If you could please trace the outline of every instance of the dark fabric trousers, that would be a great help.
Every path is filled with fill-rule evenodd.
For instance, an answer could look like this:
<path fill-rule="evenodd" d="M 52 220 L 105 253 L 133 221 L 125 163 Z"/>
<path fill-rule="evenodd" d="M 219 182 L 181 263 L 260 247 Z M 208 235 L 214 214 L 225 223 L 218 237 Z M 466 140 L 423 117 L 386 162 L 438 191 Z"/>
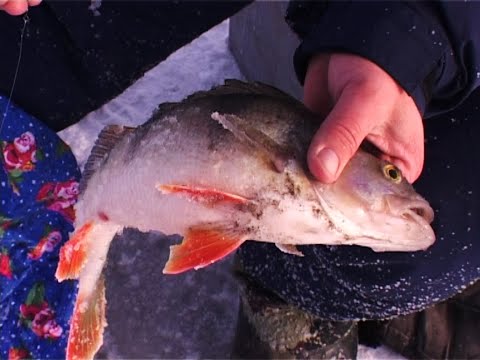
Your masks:
<path fill-rule="evenodd" d="M 455 297 L 420 312 L 398 317 L 389 321 L 383 321 L 372 325 L 368 335 L 376 337 L 374 341 L 383 343 L 405 356 L 414 359 L 480 359 L 480 344 L 479 340 L 480 326 L 480 282 L 477 282 Z"/>

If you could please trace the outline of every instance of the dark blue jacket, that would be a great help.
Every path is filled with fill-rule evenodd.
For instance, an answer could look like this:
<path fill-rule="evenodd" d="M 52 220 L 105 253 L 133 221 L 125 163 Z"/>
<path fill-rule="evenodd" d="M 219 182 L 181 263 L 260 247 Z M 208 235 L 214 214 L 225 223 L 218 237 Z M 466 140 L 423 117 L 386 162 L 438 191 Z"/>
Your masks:
<path fill-rule="evenodd" d="M 429 117 L 452 108 L 461 103 L 480 83 L 480 2 L 391 2 L 373 1 L 369 2 L 355 1 L 317 1 L 313 2 L 293 1 L 289 4 L 286 18 L 291 27 L 303 40 L 295 54 L 294 61 L 296 72 L 301 82 L 304 78 L 309 60 L 314 53 L 338 51 L 357 54 L 371 60 L 383 68 L 412 96 L 425 116 Z"/>
<path fill-rule="evenodd" d="M 383 319 L 420 310 L 451 297 L 480 278 L 480 222 L 480 186 L 478 180 L 480 157 L 480 143 L 477 136 L 480 131 L 480 88 L 471 92 L 479 84 L 480 36 L 480 3 L 450 2 L 441 3 L 359 2 L 312 1 L 307 3 L 291 2 L 287 14 L 287 20 L 303 40 L 295 55 L 294 62 L 299 79 L 303 81 L 310 56 L 321 51 L 343 51 L 361 55 L 377 63 L 402 85 L 413 97 L 426 116 L 446 112 L 425 122 L 425 167 L 421 177 L 415 184 L 416 190 L 429 201 L 435 211 L 433 226 L 437 240 L 428 250 L 415 252 L 374 252 L 365 247 L 308 245 L 300 247 L 305 257 L 297 257 L 279 252 L 273 244 L 247 242 L 238 251 L 241 265 L 250 278 L 278 295 L 284 300 L 324 319 L 335 320 L 370 319 Z"/>

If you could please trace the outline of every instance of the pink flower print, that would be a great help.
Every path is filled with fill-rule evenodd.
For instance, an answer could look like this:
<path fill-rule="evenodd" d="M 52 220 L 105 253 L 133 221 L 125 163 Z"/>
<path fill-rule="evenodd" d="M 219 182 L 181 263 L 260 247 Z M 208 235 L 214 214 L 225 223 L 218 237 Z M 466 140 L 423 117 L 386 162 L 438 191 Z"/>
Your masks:
<path fill-rule="evenodd" d="M 41 303 L 36 305 L 33 304 L 29 305 L 25 304 L 21 304 L 20 309 L 21 316 L 25 319 L 29 320 L 33 320 L 34 317 L 41 311 L 48 308 L 48 304 L 45 300 Z"/>
<path fill-rule="evenodd" d="M 62 335 L 63 331 L 62 327 L 61 326 L 57 324 L 55 320 L 48 320 L 43 327 L 43 337 L 49 339 L 57 339 Z"/>
<path fill-rule="evenodd" d="M 60 199 L 70 200 L 70 204 L 74 204 L 75 203 L 79 193 L 79 185 L 77 181 L 72 180 L 61 183 L 59 183 L 55 190 L 57 198 Z"/>
<path fill-rule="evenodd" d="M 28 258 L 32 260 L 36 260 L 40 259 L 42 255 L 46 252 L 52 252 L 57 245 L 61 242 L 62 236 L 60 232 L 56 230 L 50 232 L 40 240 L 37 244 L 28 254 Z"/>
<path fill-rule="evenodd" d="M 78 182 L 73 180 L 69 180 L 61 183 L 48 183 L 43 185 L 36 197 L 37 201 L 44 202 L 48 209 L 59 212 L 69 221 L 73 222 L 75 216 L 73 206 L 76 202 L 79 193 Z"/>
<path fill-rule="evenodd" d="M 3 152 L 4 161 L 6 170 L 10 171 L 15 169 L 23 171 L 31 171 L 34 167 L 34 165 L 37 161 L 36 153 L 37 149 L 34 135 L 30 132 L 25 132 L 18 137 L 11 143 L 4 143 Z"/>
<path fill-rule="evenodd" d="M 55 319 L 55 315 L 52 309 L 46 308 L 36 314 L 31 324 L 31 329 L 37 336 L 48 339 L 56 339 L 62 335 L 63 329 L 56 323 Z"/>
<path fill-rule="evenodd" d="M 50 232 L 47 236 L 47 240 L 45 244 L 45 251 L 48 252 L 52 252 L 56 246 L 60 243 L 62 239 L 62 235 L 59 231 L 55 230 Z"/>

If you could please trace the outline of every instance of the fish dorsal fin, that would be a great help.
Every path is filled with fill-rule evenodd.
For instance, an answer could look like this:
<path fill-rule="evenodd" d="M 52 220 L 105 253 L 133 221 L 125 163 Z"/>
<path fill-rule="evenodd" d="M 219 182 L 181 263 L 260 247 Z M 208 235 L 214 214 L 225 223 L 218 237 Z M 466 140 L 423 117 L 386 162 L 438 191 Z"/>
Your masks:
<path fill-rule="evenodd" d="M 197 92 L 187 97 L 184 101 L 193 101 L 201 98 L 214 96 L 247 94 L 271 97 L 294 104 L 299 105 L 303 107 L 302 103 L 290 95 L 270 85 L 259 82 L 246 82 L 235 79 L 226 79 L 223 85 L 216 86 L 209 90 Z"/>
<path fill-rule="evenodd" d="M 235 79 L 226 79 L 224 84 L 213 87 L 210 90 L 198 91 L 188 96 L 180 102 L 167 102 L 161 104 L 154 110 L 150 121 L 154 121 L 159 118 L 175 109 L 179 106 L 183 106 L 187 103 L 194 102 L 205 98 L 209 98 L 217 96 L 236 95 L 251 95 L 264 96 L 280 100 L 305 110 L 304 105 L 298 100 L 284 92 L 270 85 L 259 82 L 246 82 Z"/>
<path fill-rule="evenodd" d="M 136 128 L 117 125 L 108 125 L 102 129 L 92 149 L 84 168 L 79 188 L 80 193 L 82 194 L 89 180 L 93 174 L 99 167 L 106 156 L 117 143 L 127 134 L 133 131 Z"/>
<path fill-rule="evenodd" d="M 211 113 L 211 118 L 219 122 L 225 129 L 229 131 L 239 140 L 247 145 L 257 149 L 264 156 L 271 161 L 275 168 L 279 173 L 283 172 L 288 163 L 294 156 L 294 152 L 290 149 L 286 149 L 262 132 L 248 125 L 241 117 L 231 114 L 220 114 L 217 112 Z"/>
<path fill-rule="evenodd" d="M 154 110 L 151 117 L 153 119 L 161 117 L 164 113 L 169 112 L 173 109 L 174 109 L 181 103 L 177 102 L 166 102 L 158 105 Z"/>
<path fill-rule="evenodd" d="M 245 82 L 235 79 L 226 79 L 223 86 L 229 88 L 238 93 L 240 90 L 245 93 L 261 95 L 267 95 L 288 101 L 293 101 L 297 103 L 301 104 L 301 102 L 285 92 L 271 85 L 257 81 L 253 82 Z"/>

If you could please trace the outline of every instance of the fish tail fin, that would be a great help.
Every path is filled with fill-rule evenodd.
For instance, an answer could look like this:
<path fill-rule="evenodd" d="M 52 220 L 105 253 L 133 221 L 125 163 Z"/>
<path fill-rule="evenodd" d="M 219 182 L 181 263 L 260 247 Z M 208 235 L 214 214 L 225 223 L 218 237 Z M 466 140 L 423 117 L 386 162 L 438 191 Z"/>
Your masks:
<path fill-rule="evenodd" d="M 104 329 L 107 325 L 105 315 L 106 302 L 105 293 L 105 284 L 104 277 L 100 276 L 93 292 L 87 296 L 82 296 L 81 292 L 77 297 L 70 325 L 70 331 L 67 346 L 66 355 L 66 359 L 71 360 L 77 360 L 92 359 L 103 343 L 103 337 Z"/>
<path fill-rule="evenodd" d="M 74 279 L 78 278 L 82 269 L 85 265 L 87 260 L 88 243 L 88 239 L 94 227 L 94 222 L 87 222 L 77 230 L 76 230 L 71 238 L 64 244 L 60 250 L 60 257 L 55 276 L 59 282 L 68 279 Z"/>
<path fill-rule="evenodd" d="M 170 247 L 170 255 L 162 273 L 169 274 L 177 274 L 192 269 L 198 269 L 206 266 L 221 259 L 237 249 L 247 238 L 248 234 L 237 226 L 232 225 L 204 224 L 205 225 L 196 226 L 189 229 L 180 245 L 175 245 Z"/>

